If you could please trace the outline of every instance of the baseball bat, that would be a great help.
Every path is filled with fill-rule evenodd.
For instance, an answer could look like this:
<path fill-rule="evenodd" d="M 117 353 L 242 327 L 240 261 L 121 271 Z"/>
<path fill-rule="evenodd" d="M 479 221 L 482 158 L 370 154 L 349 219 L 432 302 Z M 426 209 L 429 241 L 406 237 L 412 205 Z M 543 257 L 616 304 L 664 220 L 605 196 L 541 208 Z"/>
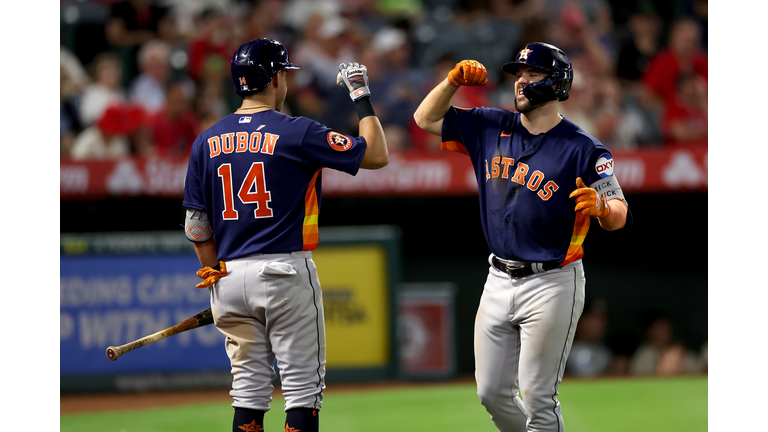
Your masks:
<path fill-rule="evenodd" d="M 111 361 L 115 361 L 120 355 L 130 351 L 157 341 L 173 335 L 193 329 L 211 324 L 214 322 L 211 308 L 201 312 L 190 318 L 168 328 L 126 344 L 115 347 L 114 345 L 107 348 L 106 355 Z"/>

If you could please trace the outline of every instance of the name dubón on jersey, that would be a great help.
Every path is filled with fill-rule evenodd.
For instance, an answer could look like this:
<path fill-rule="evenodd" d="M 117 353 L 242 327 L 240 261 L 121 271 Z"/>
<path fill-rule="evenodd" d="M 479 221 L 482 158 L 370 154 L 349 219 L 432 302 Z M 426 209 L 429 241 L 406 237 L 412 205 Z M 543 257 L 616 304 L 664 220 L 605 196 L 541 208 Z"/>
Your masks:
<path fill-rule="evenodd" d="M 500 177 L 525 186 L 530 190 L 534 192 L 538 190 L 537 194 L 541 199 L 545 201 L 549 200 L 559 187 L 555 182 L 551 180 L 545 183 L 543 187 L 539 188 L 543 182 L 545 177 L 544 173 L 538 170 L 534 171 L 526 182 L 526 177 L 529 173 L 529 166 L 519 161 L 513 175 L 509 173 L 511 167 L 515 165 L 515 159 L 507 157 L 498 156 L 491 159 L 491 170 L 488 169 L 488 159 L 485 160 L 486 181 Z"/>
<path fill-rule="evenodd" d="M 272 155 L 280 136 L 276 134 L 256 132 L 230 132 L 208 138 L 209 152 L 210 158 L 223 154 L 251 152 L 249 153 L 260 153 Z"/>

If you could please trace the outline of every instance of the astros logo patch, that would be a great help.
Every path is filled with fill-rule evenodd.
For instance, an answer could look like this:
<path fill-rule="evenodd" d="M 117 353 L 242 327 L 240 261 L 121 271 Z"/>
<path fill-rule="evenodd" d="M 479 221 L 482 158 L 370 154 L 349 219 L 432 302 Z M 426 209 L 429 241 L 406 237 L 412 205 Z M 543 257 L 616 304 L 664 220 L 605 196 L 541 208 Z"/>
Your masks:
<path fill-rule="evenodd" d="M 340 134 L 336 132 L 330 131 L 327 136 L 327 140 L 330 146 L 334 149 L 338 151 L 347 151 L 353 145 L 352 140 L 348 137 L 344 135 Z"/>
<path fill-rule="evenodd" d="M 596 171 L 601 178 L 605 178 L 609 177 L 613 175 L 614 167 L 614 161 L 611 155 L 607 153 L 603 153 L 598 159 L 595 166 Z"/>

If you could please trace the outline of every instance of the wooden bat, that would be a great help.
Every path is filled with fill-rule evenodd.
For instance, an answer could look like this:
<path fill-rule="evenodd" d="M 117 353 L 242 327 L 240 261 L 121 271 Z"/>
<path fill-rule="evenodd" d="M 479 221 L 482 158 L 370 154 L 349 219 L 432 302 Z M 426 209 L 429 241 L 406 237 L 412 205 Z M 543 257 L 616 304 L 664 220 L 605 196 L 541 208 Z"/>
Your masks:
<path fill-rule="evenodd" d="M 156 333 L 144 337 L 129 343 L 115 347 L 111 346 L 107 348 L 106 353 L 107 357 L 113 362 L 122 354 L 165 338 L 185 331 L 211 324 L 214 322 L 211 309 L 209 308 L 184 321 Z"/>

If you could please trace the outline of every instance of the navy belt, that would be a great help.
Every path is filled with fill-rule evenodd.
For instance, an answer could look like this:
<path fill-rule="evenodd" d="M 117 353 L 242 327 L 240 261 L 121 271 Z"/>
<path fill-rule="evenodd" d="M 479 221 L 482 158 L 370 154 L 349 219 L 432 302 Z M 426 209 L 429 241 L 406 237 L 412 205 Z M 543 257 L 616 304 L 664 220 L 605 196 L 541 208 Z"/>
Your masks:
<path fill-rule="evenodd" d="M 544 272 L 559 267 L 557 263 L 550 262 L 546 263 L 519 263 L 513 264 L 504 262 L 495 256 L 493 256 L 491 261 L 494 268 L 507 274 L 511 278 L 516 279 Z"/>

